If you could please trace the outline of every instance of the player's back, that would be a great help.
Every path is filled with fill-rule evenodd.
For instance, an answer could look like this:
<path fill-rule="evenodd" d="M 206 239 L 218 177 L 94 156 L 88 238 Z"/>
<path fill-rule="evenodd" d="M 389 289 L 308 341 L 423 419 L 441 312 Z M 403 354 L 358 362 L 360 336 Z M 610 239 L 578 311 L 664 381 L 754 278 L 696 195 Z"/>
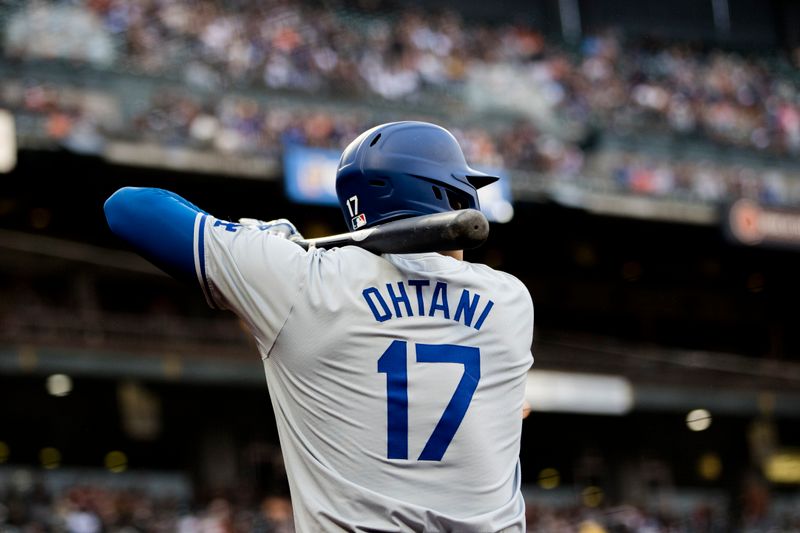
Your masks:
<path fill-rule="evenodd" d="M 376 256 L 355 247 L 309 253 L 295 302 L 264 362 L 293 491 L 299 530 L 473 531 L 524 530 L 524 506 L 519 488 L 519 443 L 525 376 L 532 362 L 530 352 L 533 322 L 532 304 L 527 289 L 511 275 L 434 253 Z"/>

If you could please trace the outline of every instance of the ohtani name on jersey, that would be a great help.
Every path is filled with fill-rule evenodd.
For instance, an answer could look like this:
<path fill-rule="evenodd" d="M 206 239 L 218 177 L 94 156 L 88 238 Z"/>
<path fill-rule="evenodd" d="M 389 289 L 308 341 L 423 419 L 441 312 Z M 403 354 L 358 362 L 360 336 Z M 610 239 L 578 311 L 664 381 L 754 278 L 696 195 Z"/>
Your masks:
<path fill-rule="evenodd" d="M 410 279 L 386 284 L 385 291 L 374 286 L 365 288 L 362 294 L 376 321 L 383 322 L 393 318 L 411 317 L 415 316 L 440 317 L 460 322 L 479 331 L 495 303 L 491 299 L 482 300 L 480 294 L 462 288 L 456 299 L 450 299 L 447 282 L 437 281 L 431 288 L 431 280 Z"/>

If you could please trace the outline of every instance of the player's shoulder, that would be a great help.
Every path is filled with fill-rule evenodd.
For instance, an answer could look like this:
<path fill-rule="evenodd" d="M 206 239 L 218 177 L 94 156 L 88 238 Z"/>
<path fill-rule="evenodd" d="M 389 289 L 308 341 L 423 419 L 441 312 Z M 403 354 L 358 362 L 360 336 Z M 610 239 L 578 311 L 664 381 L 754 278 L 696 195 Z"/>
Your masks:
<path fill-rule="evenodd" d="M 393 269 L 393 265 L 382 256 L 373 253 L 357 246 L 349 246 L 336 247 L 328 249 L 323 248 L 310 250 L 311 260 L 315 262 L 325 271 L 335 273 L 336 275 L 353 278 L 365 278 L 376 277 L 382 272 Z"/>
<path fill-rule="evenodd" d="M 481 275 L 493 278 L 499 282 L 510 285 L 528 294 L 528 289 L 524 282 L 515 275 L 503 270 L 498 269 L 482 263 L 472 262 L 464 261 L 472 270 Z"/>
<path fill-rule="evenodd" d="M 382 260 L 381 256 L 373 253 L 360 247 L 352 245 L 329 248 L 313 248 L 309 250 L 312 253 L 320 260 L 337 261 L 349 261 L 363 263 L 378 263 Z"/>
<path fill-rule="evenodd" d="M 532 313 L 533 303 L 532 296 L 526 284 L 519 278 L 515 275 L 506 271 L 498 269 L 482 263 L 465 262 L 472 271 L 479 276 L 491 280 L 491 283 L 499 289 L 493 292 L 496 294 L 506 294 L 510 300 L 524 301 L 524 305 L 530 308 Z"/>

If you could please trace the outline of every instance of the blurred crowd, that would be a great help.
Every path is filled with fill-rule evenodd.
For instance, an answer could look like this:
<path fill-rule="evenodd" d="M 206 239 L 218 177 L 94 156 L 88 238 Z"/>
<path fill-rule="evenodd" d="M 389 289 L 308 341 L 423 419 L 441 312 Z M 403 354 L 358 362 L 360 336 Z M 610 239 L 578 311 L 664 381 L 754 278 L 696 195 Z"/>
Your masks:
<path fill-rule="evenodd" d="M 288 497 L 281 495 L 269 495 L 254 503 L 239 503 L 233 498 L 221 495 L 211 498 L 204 505 L 195 505 L 176 498 L 155 496 L 141 489 L 112 488 L 96 485 L 75 485 L 52 494 L 40 485 L 32 491 L 24 494 L 11 491 L 0 498 L 0 530 L 4 533 L 242 533 L 293 533 L 292 505 Z"/>
<path fill-rule="evenodd" d="M 104 136 L 123 127 L 124 122 L 117 100 L 114 96 L 103 91 L 34 82 L 24 83 L 19 80 L 8 79 L 0 81 L 0 107 L 14 111 L 18 137 L 29 140 L 33 146 L 49 141 L 66 146 L 77 151 L 98 153 L 102 148 Z"/>
<path fill-rule="evenodd" d="M 468 160 L 477 166 L 533 174 L 604 190 L 714 204 L 743 195 L 776 205 L 800 204 L 800 193 L 793 184 L 799 170 L 726 165 L 714 159 L 714 145 L 744 148 L 758 156 L 800 156 L 800 52 L 763 56 L 642 40 L 632 41 L 612 31 L 586 36 L 578 46 L 567 47 L 522 24 L 475 24 L 448 10 L 424 12 L 412 7 L 319 6 L 294 0 L 220 2 L 184 0 L 43 0 L 7 3 L 3 54 L 10 62 L 37 58 L 149 76 L 164 86 L 135 99 L 118 91 L 95 91 L 49 83 L 30 77 L 0 81 L 0 107 L 11 108 L 20 118 L 19 131 L 37 134 L 79 151 L 100 152 L 107 140 L 126 140 L 240 156 L 279 158 L 286 142 L 340 150 L 362 131 L 378 123 L 401 119 L 427 120 L 447 126 L 461 142 Z M 654 155 L 646 152 L 600 153 L 597 140 L 609 134 L 621 139 L 644 132 L 705 140 L 710 156 L 701 161 Z M 483 120 L 479 110 L 511 110 L 502 120 Z M 275 94 L 305 95 L 290 105 Z M 395 102 L 393 106 L 370 106 L 378 100 Z M 341 105 L 353 97 L 358 105 Z M 441 110 L 435 117 L 424 109 Z"/>
<path fill-rule="evenodd" d="M 13 110 L 21 121 L 17 128 L 24 130 L 27 123 L 33 124 L 35 133 L 67 146 L 87 149 L 100 148 L 103 139 L 128 140 L 156 143 L 164 147 L 182 147 L 201 150 L 212 150 L 223 154 L 279 157 L 286 143 L 341 150 L 364 130 L 382 122 L 409 118 L 443 123 L 440 118 L 417 113 L 413 116 L 382 112 L 342 110 L 321 106 L 300 107 L 283 104 L 268 105 L 252 97 L 229 95 L 218 98 L 203 98 L 181 89 L 166 89 L 156 92 L 140 112 L 123 119 L 118 105 L 115 109 L 113 95 L 65 88 L 33 81 L 27 83 L 7 80 L 0 83 L 0 106 Z M 536 172 L 577 175 L 583 165 L 583 151 L 577 146 L 541 131 L 528 121 L 518 120 L 491 129 L 476 125 L 451 125 L 444 122 L 459 140 L 469 161 L 476 165 L 493 168 L 525 169 Z"/>
<path fill-rule="evenodd" d="M 693 134 L 731 145 L 779 154 L 800 154 L 800 50 L 794 51 L 793 61 L 777 53 L 767 57 L 751 56 L 717 49 L 702 50 L 683 44 L 628 43 L 613 33 L 590 36 L 583 41 L 579 54 L 572 60 L 557 56 L 547 60 L 547 81 L 564 94 L 557 100 L 564 113 L 574 119 L 589 116 L 601 127 L 624 132 L 655 128 L 683 135 Z"/>
<path fill-rule="evenodd" d="M 203 98 L 177 88 L 158 91 L 142 111 L 127 119 L 123 118 L 111 95 L 41 84 L 7 81 L 0 84 L 0 105 L 16 111 L 21 131 L 33 124 L 36 133 L 74 149 L 87 151 L 98 150 L 107 139 L 154 143 L 165 148 L 180 147 L 231 155 L 280 158 L 284 146 L 291 143 L 340 151 L 361 132 L 378 123 L 399 118 L 390 114 L 364 111 L 338 110 L 324 106 L 299 108 L 281 104 L 268 105 L 252 97 L 229 95 L 216 99 Z M 474 124 L 452 125 L 445 123 L 461 143 L 468 161 L 481 167 L 524 171 L 549 176 L 556 180 L 605 191 L 712 204 L 740 197 L 755 199 L 766 205 L 800 205 L 800 170 L 726 163 L 714 159 L 712 155 L 702 158 L 678 158 L 641 151 L 587 150 L 542 131 L 529 120 L 521 119 L 489 127 Z M 419 114 L 409 118 L 442 122 L 435 118 Z"/>
<path fill-rule="evenodd" d="M 7 533 L 294 533 L 291 500 L 285 494 L 268 495 L 254 501 L 244 501 L 228 495 L 215 495 L 202 504 L 187 502 L 179 498 L 153 495 L 142 489 L 79 484 L 52 493 L 40 486 L 25 494 L 12 491 L 0 492 L 0 531 Z M 578 505 L 570 506 L 544 505 L 530 500 L 526 509 L 527 532 L 536 533 L 732 533 L 795 533 L 800 531 L 800 516 L 796 513 L 747 513 L 739 520 L 731 520 L 724 511 L 703 503 L 696 504 L 690 512 L 656 511 L 629 504 L 595 508 Z"/>
<path fill-rule="evenodd" d="M 296 108 L 264 105 L 255 99 L 243 97 L 226 97 L 205 105 L 192 96 L 176 91 L 167 91 L 157 95 L 151 108 L 136 117 L 134 124 L 138 137 L 163 143 L 193 146 L 199 148 L 211 148 L 224 153 L 279 153 L 282 146 L 288 143 L 341 150 L 362 132 L 378 123 L 401 119 L 426 120 L 442 124 L 441 119 L 418 113 L 413 116 L 378 112 L 337 111 L 327 108 Z M 520 120 L 490 128 L 478 125 L 446 124 L 460 142 L 468 161 L 481 166 L 496 168 L 527 169 L 545 173 L 577 174 L 583 164 L 583 152 L 573 144 L 563 142 L 541 131 L 527 121 Z"/>
<path fill-rule="evenodd" d="M 704 50 L 686 44 L 631 42 L 612 32 L 587 36 L 576 50 L 545 39 L 541 33 L 521 24 L 469 24 L 453 11 L 422 12 L 414 8 L 361 10 L 306 4 L 293 0 L 217 2 L 130 0 L 82 0 L 73 2 L 28 2 L 9 18 L 4 50 L 8 58 L 58 57 L 159 76 L 170 76 L 192 86 L 215 90 L 259 86 L 323 94 L 327 91 L 361 97 L 378 96 L 386 99 L 418 101 L 433 93 L 438 99 L 462 99 L 464 87 L 494 66 L 505 65 L 511 68 L 490 70 L 500 77 L 491 82 L 502 90 L 522 78 L 531 81 L 521 105 L 548 107 L 562 121 L 620 131 L 657 128 L 682 134 L 696 134 L 728 144 L 783 154 L 800 154 L 800 49 L 790 56 L 774 53 L 764 58 L 716 49 Z M 108 45 L 99 36 L 107 35 Z"/>
<path fill-rule="evenodd" d="M 767 206 L 800 205 L 800 170 L 789 171 L 776 167 L 747 166 L 739 164 L 725 163 L 708 158 L 698 159 L 677 158 L 624 151 L 609 150 L 593 160 L 591 167 L 587 169 L 584 181 L 600 184 L 599 188 L 609 192 L 616 192 L 661 198 L 667 198 L 707 204 L 720 204 L 736 198 L 747 198 Z M 600 175 L 599 179 L 591 178 Z"/>

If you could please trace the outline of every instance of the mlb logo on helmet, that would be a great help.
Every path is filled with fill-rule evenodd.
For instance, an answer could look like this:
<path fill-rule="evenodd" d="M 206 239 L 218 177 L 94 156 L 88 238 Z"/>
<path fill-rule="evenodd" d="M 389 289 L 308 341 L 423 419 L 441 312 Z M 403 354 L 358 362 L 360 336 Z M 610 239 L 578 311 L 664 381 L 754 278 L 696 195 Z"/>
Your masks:
<path fill-rule="evenodd" d="M 358 197 L 359 196 L 355 195 L 347 199 L 346 203 L 349 213 L 351 217 L 351 223 L 353 230 L 355 230 L 367 224 L 366 217 L 365 213 L 355 214 L 359 212 L 359 206 Z"/>
<path fill-rule="evenodd" d="M 351 223 L 352 221 L 352 226 L 354 230 L 366 225 L 366 218 L 365 214 L 362 213 L 352 218 Z"/>

